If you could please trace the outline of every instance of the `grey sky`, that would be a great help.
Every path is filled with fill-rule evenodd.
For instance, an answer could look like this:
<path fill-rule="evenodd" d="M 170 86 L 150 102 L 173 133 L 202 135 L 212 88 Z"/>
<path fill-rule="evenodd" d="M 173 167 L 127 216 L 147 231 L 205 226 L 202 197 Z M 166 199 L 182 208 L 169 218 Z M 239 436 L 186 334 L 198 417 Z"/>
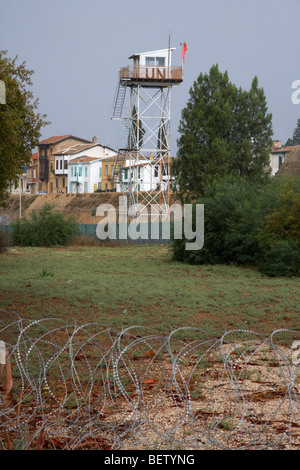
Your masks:
<path fill-rule="evenodd" d="M 291 137 L 300 115 L 300 106 L 292 103 L 292 82 L 300 79 L 300 0 L 153 0 L 149 2 L 137 0 L 0 0 L 0 49 L 8 50 L 8 56 L 12 58 L 18 55 L 20 61 L 26 61 L 28 67 L 35 70 L 33 92 L 39 99 L 39 111 L 46 114 L 52 124 L 43 129 L 42 138 L 70 133 L 90 140 L 95 134 L 100 142 L 117 149 L 123 136 L 122 128 L 117 121 L 112 121 L 112 107 L 117 81 L 119 68 L 130 64 L 128 57 L 133 53 L 166 48 L 171 34 L 171 46 L 177 48 L 172 57 L 172 65 L 181 65 L 181 42 L 186 41 L 188 48 L 185 58 L 183 83 L 172 89 L 171 129 L 171 156 L 176 154 L 177 131 L 181 112 L 189 97 L 189 89 L 200 73 L 207 73 L 213 64 L 218 64 L 221 71 L 227 70 L 231 81 L 245 89 L 249 89 L 254 75 L 258 76 L 260 86 L 264 88 L 270 112 L 273 116 L 274 139 L 285 141 Z"/>

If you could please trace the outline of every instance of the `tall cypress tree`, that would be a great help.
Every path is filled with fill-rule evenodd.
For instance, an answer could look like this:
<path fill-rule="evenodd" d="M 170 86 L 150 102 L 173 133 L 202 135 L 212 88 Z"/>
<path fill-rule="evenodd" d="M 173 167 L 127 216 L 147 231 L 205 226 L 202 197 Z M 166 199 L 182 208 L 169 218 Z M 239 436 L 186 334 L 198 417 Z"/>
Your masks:
<path fill-rule="evenodd" d="M 204 186 L 216 179 L 231 174 L 246 176 L 254 180 L 265 178 L 266 174 L 265 169 L 269 162 L 269 153 L 272 143 L 272 115 L 267 113 L 267 105 L 263 90 L 258 87 L 258 79 L 254 78 L 249 92 L 239 89 L 229 81 L 228 72 L 221 73 L 217 65 L 213 65 L 208 74 L 200 74 L 190 90 L 190 97 L 185 108 L 183 109 L 179 126 L 178 155 L 173 165 L 173 171 L 177 187 L 182 195 L 188 193 L 192 199 L 202 194 Z"/>
<path fill-rule="evenodd" d="M 168 150 L 167 137 L 166 127 L 164 122 L 162 118 L 161 120 L 160 127 L 159 126 L 158 134 L 157 145 L 158 153 L 158 157 L 162 157 L 167 151 Z"/>
<path fill-rule="evenodd" d="M 297 124 L 293 134 L 293 137 L 288 139 L 285 145 L 287 146 L 291 146 L 300 145 L 300 117 L 297 122 Z"/>
<path fill-rule="evenodd" d="M 253 180 L 258 180 L 263 179 L 269 174 L 265 171 L 269 164 L 270 156 L 270 151 L 272 144 L 272 116 L 268 111 L 267 104 L 263 89 L 258 87 L 258 78 L 254 77 L 249 91 L 245 91 L 240 88 L 238 91 L 234 113 L 236 117 L 236 121 L 235 128 L 237 132 L 233 133 L 234 157 L 231 168 L 231 173 L 247 177 Z"/>
<path fill-rule="evenodd" d="M 128 148 L 134 148 L 138 149 L 142 147 L 143 145 L 143 138 L 145 134 L 145 130 L 143 127 L 141 119 L 138 117 L 137 112 L 136 106 L 134 105 L 132 112 L 130 131 L 128 136 L 128 140 L 127 144 Z"/>

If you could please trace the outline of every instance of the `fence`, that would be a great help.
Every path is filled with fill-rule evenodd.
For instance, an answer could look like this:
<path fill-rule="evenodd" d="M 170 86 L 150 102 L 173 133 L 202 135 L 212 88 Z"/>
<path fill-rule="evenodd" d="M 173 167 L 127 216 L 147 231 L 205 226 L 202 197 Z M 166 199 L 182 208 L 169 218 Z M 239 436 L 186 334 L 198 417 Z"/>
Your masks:
<path fill-rule="evenodd" d="M 110 241 L 109 240 L 120 243 L 143 244 L 164 244 L 170 242 L 170 237 L 164 235 L 164 222 L 151 223 L 153 224 L 149 223 L 140 224 L 140 226 L 138 229 L 143 235 L 142 237 L 138 236 L 137 238 L 130 237 L 130 235 L 127 236 L 126 239 L 122 238 L 121 233 L 128 233 L 128 228 L 130 224 L 125 224 L 115 223 L 115 236 L 112 240 L 108 237 L 106 240 Z M 80 224 L 78 225 L 81 236 L 90 236 L 96 240 L 94 241 L 100 241 L 97 235 L 97 224 Z M 172 230 L 172 226 L 170 223 L 170 233 Z M 153 233 L 153 227 L 156 234 L 155 236 Z M 167 222 L 166 227 L 168 228 Z"/>
<path fill-rule="evenodd" d="M 168 224 L 163 222 L 151 223 L 150 222 L 145 224 L 145 228 L 138 229 L 144 234 L 144 238 L 140 237 L 135 239 L 129 236 L 125 239 L 121 238 L 120 237 L 121 230 L 124 234 L 124 224 L 115 223 L 116 231 L 116 236 L 112 240 L 108 238 L 104 241 L 111 241 L 120 243 L 143 244 L 161 244 L 170 243 L 170 237 L 164 235 L 168 232 Z M 88 237 L 92 238 L 96 241 L 101 241 L 97 235 L 97 224 L 78 224 L 79 234 L 84 237 Z M 0 228 L 4 233 L 12 233 L 12 225 L 2 225 Z M 125 231 L 128 231 L 129 224 L 126 224 Z M 170 233 L 172 233 L 172 222 L 170 225 Z M 155 229 L 156 235 L 153 235 L 153 228 Z M 167 229 L 166 231 L 164 228 L 164 224 Z"/>
<path fill-rule="evenodd" d="M 204 331 L 191 328 L 177 329 L 166 335 L 142 326 L 133 326 L 119 331 L 106 325 L 95 323 L 82 324 L 68 323 L 63 318 L 44 318 L 36 321 L 20 318 L 17 314 L 0 310 L 1 369 L 0 384 L 0 444 L 3 449 L 161 449 L 299 449 L 300 427 L 299 381 L 300 333 L 284 329 L 274 331 L 268 338 L 247 330 L 231 330 L 217 339 Z"/>

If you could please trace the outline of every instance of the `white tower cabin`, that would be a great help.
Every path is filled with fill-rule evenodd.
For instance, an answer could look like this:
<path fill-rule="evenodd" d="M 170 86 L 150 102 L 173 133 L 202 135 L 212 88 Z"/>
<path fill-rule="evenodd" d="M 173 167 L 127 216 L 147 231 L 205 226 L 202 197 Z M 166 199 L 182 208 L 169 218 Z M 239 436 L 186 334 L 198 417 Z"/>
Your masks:
<path fill-rule="evenodd" d="M 113 119 L 121 119 L 126 132 L 126 140 L 124 148 L 120 149 L 115 164 L 115 170 L 113 176 L 113 183 L 116 189 L 122 191 L 131 207 L 130 212 L 135 217 L 149 214 L 149 206 L 151 206 L 152 217 L 155 210 L 161 221 L 169 205 L 170 181 L 171 176 L 170 153 L 170 134 L 171 90 L 172 86 L 182 83 L 182 66 L 172 66 L 171 56 L 175 48 L 170 48 L 134 54 L 129 57 L 133 63 L 120 69 L 118 85 L 114 103 Z M 130 91 L 129 117 L 122 117 L 127 87 Z"/>

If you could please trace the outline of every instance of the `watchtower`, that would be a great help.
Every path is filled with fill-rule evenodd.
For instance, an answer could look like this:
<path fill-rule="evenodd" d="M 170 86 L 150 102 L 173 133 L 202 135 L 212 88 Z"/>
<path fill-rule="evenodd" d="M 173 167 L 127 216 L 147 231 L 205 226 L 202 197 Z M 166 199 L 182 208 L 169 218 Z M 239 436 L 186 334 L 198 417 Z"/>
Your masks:
<path fill-rule="evenodd" d="M 126 140 L 124 148 L 119 149 L 119 154 L 116 161 L 113 179 L 114 186 L 127 197 L 127 203 L 136 209 L 130 211 L 133 216 L 141 215 L 144 208 L 148 209 L 150 205 L 153 214 L 158 206 L 160 216 L 169 205 L 171 174 L 170 139 L 171 107 L 171 89 L 182 82 L 182 66 L 173 66 L 171 62 L 172 53 L 176 48 L 168 48 L 154 51 L 137 53 L 130 56 L 131 64 L 120 69 L 118 82 L 113 109 L 113 119 L 118 119 L 122 121 L 126 134 Z M 127 89 L 130 93 L 129 116 L 122 116 Z"/>

